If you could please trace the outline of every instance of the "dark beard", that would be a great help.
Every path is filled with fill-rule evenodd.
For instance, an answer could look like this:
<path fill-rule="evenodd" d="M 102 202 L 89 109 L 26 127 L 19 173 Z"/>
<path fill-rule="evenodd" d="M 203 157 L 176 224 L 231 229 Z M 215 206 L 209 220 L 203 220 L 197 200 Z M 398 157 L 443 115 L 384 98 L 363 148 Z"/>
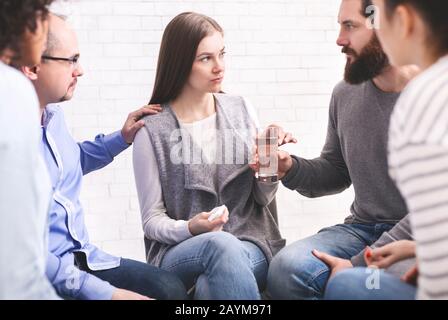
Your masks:
<path fill-rule="evenodd" d="M 381 46 L 381 45 L 375 33 L 370 42 L 363 49 L 359 55 L 353 50 L 345 46 L 342 50 L 343 53 L 351 53 L 355 61 L 351 63 L 348 60 L 345 68 L 344 79 L 347 82 L 354 85 L 359 84 L 372 79 L 381 74 L 384 69 L 390 65 L 388 59 Z"/>

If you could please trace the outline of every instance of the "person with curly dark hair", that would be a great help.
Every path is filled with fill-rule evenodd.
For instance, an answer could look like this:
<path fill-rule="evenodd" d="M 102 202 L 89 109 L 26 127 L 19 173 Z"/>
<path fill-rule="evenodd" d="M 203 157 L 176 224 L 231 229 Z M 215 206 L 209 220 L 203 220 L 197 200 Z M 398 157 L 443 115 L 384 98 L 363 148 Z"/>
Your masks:
<path fill-rule="evenodd" d="M 48 11 L 47 6 L 53 1 L 49 0 L 0 0 L 0 127 L 2 131 L 0 138 L 0 299 L 54 299 L 58 298 L 45 273 L 47 252 L 46 235 L 48 229 L 47 220 L 47 211 L 50 198 L 51 187 L 49 177 L 39 151 L 40 130 L 38 124 L 38 99 L 31 83 L 20 72 L 8 65 L 21 66 L 33 65 L 39 62 L 46 41 L 48 25 L 47 18 Z"/>
<path fill-rule="evenodd" d="M 21 65 L 33 65 L 39 63 L 43 47 L 46 41 L 47 33 L 47 23 L 48 7 L 54 0 L 0 0 L 0 55 L 3 61 L 8 64 Z"/>

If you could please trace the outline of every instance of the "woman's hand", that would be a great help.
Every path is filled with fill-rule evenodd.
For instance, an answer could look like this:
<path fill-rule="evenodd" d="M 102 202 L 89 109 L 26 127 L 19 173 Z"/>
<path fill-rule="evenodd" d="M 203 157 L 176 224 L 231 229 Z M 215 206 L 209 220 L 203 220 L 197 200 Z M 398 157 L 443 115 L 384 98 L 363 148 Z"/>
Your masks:
<path fill-rule="evenodd" d="M 227 222 L 229 218 L 229 213 L 227 209 L 225 209 L 225 213 L 220 217 L 210 221 L 208 219 L 211 213 L 212 212 L 203 212 L 198 214 L 189 220 L 188 226 L 190 233 L 194 236 L 204 233 L 217 231 L 221 231 L 223 227 Z"/>
<path fill-rule="evenodd" d="M 405 240 L 400 240 L 388 244 L 382 247 L 374 249 L 367 248 L 365 251 L 364 256 L 365 261 L 368 266 L 374 266 L 380 268 L 387 268 L 393 264 L 399 261 L 410 258 L 415 257 L 416 253 L 416 248 L 415 241 Z"/>

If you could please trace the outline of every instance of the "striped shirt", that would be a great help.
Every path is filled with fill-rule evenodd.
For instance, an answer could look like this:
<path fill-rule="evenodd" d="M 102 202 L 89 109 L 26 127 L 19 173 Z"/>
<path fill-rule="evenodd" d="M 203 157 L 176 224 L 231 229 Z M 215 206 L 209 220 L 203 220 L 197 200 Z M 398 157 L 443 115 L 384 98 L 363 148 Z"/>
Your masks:
<path fill-rule="evenodd" d="M 419 270 L 418 299 L 448 299 L 448 56 L 445 56 L 410 83 L 402 93 L 393 112 L 390 126 L 389 155 L 389 165 L 390 173 L 406 201 L 410 214 L 412 230 L 417 244 L 417 255 Z"/>

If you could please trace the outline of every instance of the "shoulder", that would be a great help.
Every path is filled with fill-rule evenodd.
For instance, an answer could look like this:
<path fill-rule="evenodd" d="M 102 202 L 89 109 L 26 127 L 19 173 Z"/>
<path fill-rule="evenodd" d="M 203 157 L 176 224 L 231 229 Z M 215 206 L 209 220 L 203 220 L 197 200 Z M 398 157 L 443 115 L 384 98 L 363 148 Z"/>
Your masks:
<path fill-rule="evenodd" d="M 7 101 L 16 102 L 23 106 L 26 109 L 28 109 L 30 104 L 38 105 L 38 101 L 36 93 L 32 84 L 30 80 L 25 77 L 22 73 L 15 69 L 4 64 L 0 64 L 0 93 L 3 101 Z"/>
<path fill-rule="evenodd" d="M 245 98 L 239 95 L 231 94 L 219 93 L 214 95 L 217 102 L 222 108 L 226 113 L 232 112 L 233 113 L 241 114 L 241 112 L 250 113 L 253 107 L 251 103 Z"/>
<path fill-rule="evenodd" d="M 162 111 L 157 114 L 145 116 L 142 120 L 144 121 L 145 125 L 140 131 L 147 131 L 147 135 L 149 138 L 158 140 L 161 139 L 169 138 L 175 129 L 179 127 L 177 120 L 173 112 L 168 105 L 162 105 Z"/>
<path fill-rule="evenodd" d="M 8 89 L 9 90 L 33 90 L 33 87 L 30 81 L 19 71 L 13 68 L 2 63 L 0 63 L 0 82 L 1 84 L 0 89 L 4 90 Z"/>
<path fill-rule="evenodd" d="M 39 102 L 33 86 L 29 80 L 20 72 L 6 65 L 0 63 L 0 116 L 7 124 L 11 125 L 11 123 L 21 123 L 22 127 L 26 127 L 30 125 L 38 124 Z"/>
<path fill-rule="evenodd" d="M 173 117 L 171 111 L 169 110 L 169 106 L 164 105 L 163 107 L 162 105 L 162 110 L 158 113 L 154 115 L 148 115 L 142 118 L 142 119 L 145 123 L 146 124 L 157 124 L 166 121 L 168 118 Z"/>
<path fill-rule="evenodd" d="M 151 144 L 151 139 L 150 139 L 148 131 L 143 128 L 141 128 L 136 134 L 133 144 L 134 153 L 141 148 L 148 145 L 149 144 Z"/>
<path fill-rule="evenodd" d="M 215 93 L 214 96 L 215 98 L 220 104 L 225 105 L 243 105 L 245 104 L 245 100 L 242 96 L 233 94 L 219 93 Z"/>
<path fill-rule="evenodd" d="M 393 112 L 392 122 L 397 131 L 401 132 L 414 142 L 426 141 L 427 142 L 441 141 L 445 139 L 440 133 L 445 132 L 448 119 L 448 114 L 444 112 L 448 98 L 448 58 L 444 62 L 440 62 L 425 71 L 410 82 L 403 91 Z M 422 132 L 432 132 L 423 136 Z M 427 139 L 435 139 L 431 141 Z"/>
<path fill-rule="evenodd" d="M 334 87 L 331 98 L 330 103 L 329 109 L 331 114 L 336 118 L 341 111 L 344 115 L 348 115 L 357 110 L 362 110 L 361 105 L 367 101 L 370 101 L 371 97 L 375 92 L 372 88 L 375 88 L 371 81 L 367 81 L 360 84 L 350 84 L 345 81 L 341 81 Z"/>
<path fill-rule="evenodd" d="M 350 90 L 353 86 L 349 84 L 345 81 L 339 81 L 341 82 L 337 83 L 333 90 L 333 95 L 341 95 L 346 92 Z"/>
<path fill-rule="evenodd" d="M 220 94 L 214 94 L 216 100 L 221 108 L 221 111 L 237 123 L 240 121 L 245 121 L 242 119 L 248 119 L 252 122 L 258 123 L 258 118 L 254 108 L 250 101 L 244 97 L 239 95 L 218 93 Z"/>
<path fill-rule="evenodd" d="M 448 98 L 448 59 L 445 59 L 437 63 L 410 81 L 402 93 L 398 101 L 396 109 L 397 113 L 405 113 L 421 109 L 428 111 L 432 109 L 438 110 L 445 102 Z"/>
<path fill-rule="evenodd" d="M 338 99 L 342 99 L 362 91 L 364 90 L 368 83 L 369 82 L 365 82 L 360 84 L 354 85 L 350 84 L 343 80 L 344 81 L 341 81 L 334 87 L 333 92 L 333 98 Z"/>
<path fill-rule="evenodd" d="M 413 79 L 409 83 L 403 92 L 401 97 L 403 101 L 410 100 L 429 100 L 433 99 L 437 96 L 443 95 L 444 97 L 448 97 L 448 58 L 445 59 L 437 63 Z"/>

